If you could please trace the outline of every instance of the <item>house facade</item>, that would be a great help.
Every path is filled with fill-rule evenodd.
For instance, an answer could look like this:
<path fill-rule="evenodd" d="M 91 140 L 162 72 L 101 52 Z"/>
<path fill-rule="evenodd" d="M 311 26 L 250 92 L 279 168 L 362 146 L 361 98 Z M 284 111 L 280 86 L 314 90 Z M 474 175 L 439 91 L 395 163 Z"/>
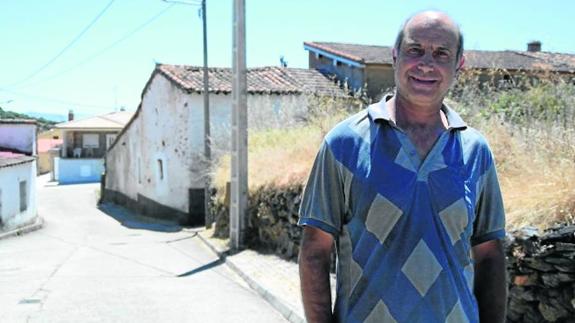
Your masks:
<path fill-rule="evenodd" d="M 37 221 L 36 184 L 36 121 L 24 120 L 0 120 L 0 232 L 7 232 Z"/>
<path fill-rule="evenodd" d="M 60 132 L 62 140 L 60 155 L 54 162 L 54 168 L 55 180 L 62 184 L 99 182 L 104 169 L 104 157 L 108 148 L 110 148 L 117 136 L 134 114 L 133 112 L 120 111 L 122 112 L 115 112 L 80 120 L 73 120 L 63 123 L 57 124 L 55 128 Z"/>
<path fill-rule="evenodd" d="M 394 83 L 392 47 L 384 46 L 323 42 L 304 42 L 304 49 L 309 52 L 309 68 L 318 70 L 325 75 L 332 75 L 341 82 L 347 84 L 350 89 L 354 91 L 365 90 L 369 98 L 377 100 L 385 93 L 394 88 Z M 491 51 L 465 50 L 464 71 L 477 73 L 480 82 L 497 85 L 504 81 L 509 81 L 518 75 L 535 75 L 549 73 L 554 73 L 564 76 L 566 80 L 573 81 L 575 76 L 575 55 L 545 52 L 541 51 L 541 42 L 532 42 L 528 44 L 527 51 Z"/>
<path fill-rule="evenodd" d="M 206 178 L 209 174 L 203 156 L 204 142 L 203 73 L 200 67 L 168 65 L 157 65 L 143 91 L 141 103 L 132 121 L 128 124 L 106 156 L 106 175 L 104 200 L 127 206 L 143 214 L 175 220 L 183 224 L 199 225 L 204 223 L 204 193 Z M 334 96 L 344 98 L 348 97 L 336 84 L 314 70 L 267 67 L 248 70 L 248 123 L 250 129 L 285 127 L 306 118 L 309 96 Z M 230 140 L 232 103 L 231 88 L 232 71 L 228 68 L 209 68 L 210 131 L 213 151 L 219 149 L 228 149 Z"/>
<path fill-rule="evenodd" d="M 54 168 L 54 164 L 53 162 L 55 157 L 58 157 L 59 153 L 59 149 L 63 142 L 60 131 L 56 129 L 52 129 L 38 134 L 37 143 L 37 153 L 38 157 L 37 162 L 38 170 L 38 174 L 45 174 L 51 172 Z"/>

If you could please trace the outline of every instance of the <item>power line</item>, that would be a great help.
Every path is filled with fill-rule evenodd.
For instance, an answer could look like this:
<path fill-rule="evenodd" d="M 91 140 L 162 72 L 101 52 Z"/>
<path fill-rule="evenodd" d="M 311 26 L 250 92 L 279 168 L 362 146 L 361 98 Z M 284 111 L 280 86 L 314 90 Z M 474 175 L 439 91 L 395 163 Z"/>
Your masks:
<path fill-rule="evenodd" d="M 108 109 L 115 109 L 110 106 L 103 106 L 91 104 L 80 103 L 68 101 L 56 98 L 53 98 L 38 96 L 16 91 L 4 89 L 0 89 L 0 92 L 4 92 L 34 100 L 53 102 L 72 106 L 85 107 L 91 108 Z"/>
<path fill-rule="evenodd" d="M 171 5 L 159 12 L 137 27 L 103 49 L 95 53 L 83 60 L 69 68 L 65 70 L 47 77 L 47 78 L 34 82 L 27 84 L 28 86 L 39 83 L 52 80 L 68 73 L 88 63 L 102 55 L 108 51 L 114 48 L 140 31 L 146 27 L 168 11 L 176 4 L 171 4 Z"/>
<path fill-rule="evenodd" d="M 105 7 L 86 27 L 67 45 L 55 56 L 46 63 L 33 72 L 25 78 L 15 83 L 9 84 L 4 87 L 12 87 L 23 83 L 31 79 L 37 75 L 45 69 L 60 57 L 78 41 L 104 14 L 111 6 L 115 0 L 111 0 Z"/>

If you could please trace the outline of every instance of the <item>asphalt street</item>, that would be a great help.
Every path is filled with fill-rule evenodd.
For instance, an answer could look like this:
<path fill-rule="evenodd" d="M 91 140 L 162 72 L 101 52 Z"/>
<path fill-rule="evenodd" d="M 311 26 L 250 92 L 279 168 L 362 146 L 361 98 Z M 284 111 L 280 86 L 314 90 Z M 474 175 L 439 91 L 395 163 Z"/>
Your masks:
<path fill-rule="evenodd" d="M 46 222 L 42 229 L 23 235 L 0 240 L 0 322 L 251 322 L 287 322 L 284 318 L 253 291 L 209 250 L 196 235 L 196 231 L 168 223 L 158 223 L 131 215 L 119 208 L 108 205 L 99 209 L 97 203 L 99 184 L 66 185 L 60 186 L 48 183 L 46 176 L 38 179 L 38 213 Z"/>

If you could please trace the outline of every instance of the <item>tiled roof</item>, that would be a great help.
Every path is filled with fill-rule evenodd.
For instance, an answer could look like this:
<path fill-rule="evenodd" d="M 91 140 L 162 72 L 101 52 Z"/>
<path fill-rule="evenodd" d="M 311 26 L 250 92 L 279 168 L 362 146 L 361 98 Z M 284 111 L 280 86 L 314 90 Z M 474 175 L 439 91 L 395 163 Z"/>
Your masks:
<path fill-rule="evenodd" d="M 61 129 L 116 129 L 121 130 L 129 121 L 135 112 L 121 111 L 119 112 L 114 112 L 103 115 L 79 120 L 75 120 L 57 124 L 55 127 Z"/>
<path fill-rule="evenodd" d="M 24 154 L 18 153 L 11 151 L 4 150 L 0 147 L 0 168 L 4 168 L 6 167 L 13 166 L 30 162 L 35 160 L 35 157 L 29 156 Z"/>
<path fill-rule="evenodd" d="M 253 94 L 300 94 L 305 93 L 321 95 L 340 96 L 348 95 L 333 81 L 315 70 L 294 68 L 270 67 L 262 67 L 260 68 L 250 68 L 247 72 L 248 93 Z M 184 89 L 191 92 L 203 93 L 203 68 L 195 66 L 157 64 L 156 70 L 164 75 Z M 232 68 L 208 68 L 209 84 L 209 92 L 227 94 L 231 93 L 232 85 Z"/>
<path fill-rule="evenodd" d="M 472 69 L 490 69 L 497 68 L 513 70 L 525 70 L 538 71 L 543 70 L 561 72 L 575 73 L 575 54 L 569 54 L 542 52 L 512 51 L 508 50 L 504 51 L 491 51 L 465 50 L 465 67 Z M 304 46 L 322 51 L 363 64 L 392 64 L 392 47 L 354 44 L 323 42 L 304 42 Z"/>

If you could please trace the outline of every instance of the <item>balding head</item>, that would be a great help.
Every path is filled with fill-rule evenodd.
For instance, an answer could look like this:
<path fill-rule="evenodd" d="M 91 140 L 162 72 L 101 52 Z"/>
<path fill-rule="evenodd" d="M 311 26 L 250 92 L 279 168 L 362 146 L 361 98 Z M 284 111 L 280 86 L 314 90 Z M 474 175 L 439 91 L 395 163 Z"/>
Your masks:
<path fill-rule="evenodd" d="M 406 31 L 417 26 L 418 27 L 428 27 L 439 26 L 447 32 L 451 32 L 455 34 L 458 40 L 457 53 L 456 52 L 457 61 L 459 62 L 463 53 L 463 36 L 457 23 L 450 17 L 446 13 L 438 11 L 425 11 L 416 14 L 406 20 L 403 25 L 396 39 L 394 48 L 398 53 L 404 38 Z"/>

